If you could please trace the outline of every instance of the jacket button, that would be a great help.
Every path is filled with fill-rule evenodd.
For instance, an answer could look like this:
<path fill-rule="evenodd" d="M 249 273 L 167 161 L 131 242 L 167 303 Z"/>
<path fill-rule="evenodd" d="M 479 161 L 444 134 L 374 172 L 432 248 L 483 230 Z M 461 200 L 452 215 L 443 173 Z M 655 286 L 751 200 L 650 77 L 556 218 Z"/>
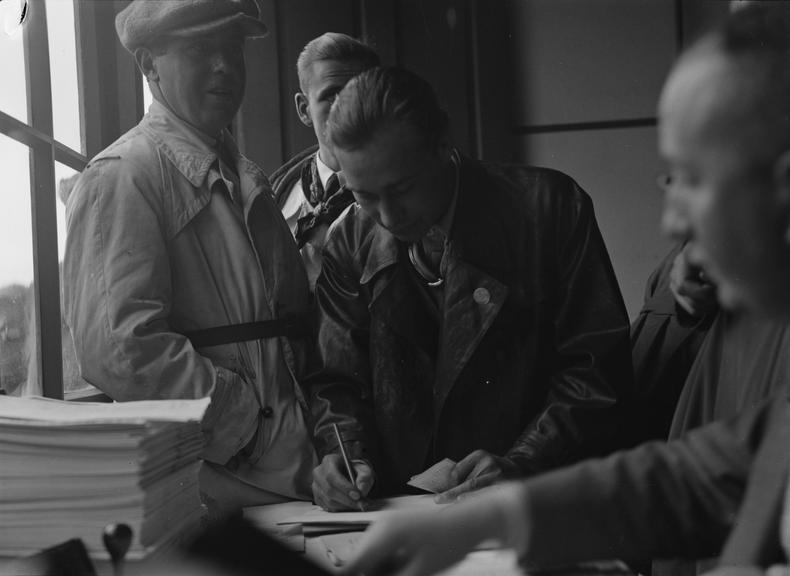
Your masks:
<path fill-rule="evenodd" d="M 474 290 L 473 294 L 473 298 L 475 302 L 481 305 L 489 304 L 490 300 L 490 293 L 485 287 L 479 287 Z"/>
<path fill-rule="evenodd" d="M 272 407 L 271 406 L 267 406 L 262 409 L 262 416 L 265 418 L 270 418 L 272 417 L 274 412 Z"/>

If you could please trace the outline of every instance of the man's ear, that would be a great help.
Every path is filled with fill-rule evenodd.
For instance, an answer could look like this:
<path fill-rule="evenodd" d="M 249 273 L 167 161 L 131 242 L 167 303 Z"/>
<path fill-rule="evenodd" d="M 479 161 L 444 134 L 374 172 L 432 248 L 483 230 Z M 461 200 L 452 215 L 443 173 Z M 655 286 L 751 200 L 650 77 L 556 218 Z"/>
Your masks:
<path fill-rule="evenodd" d="M 307 96 L 303 92 L 299 92 L 294 95 L 294 101 L 298 117 L 303 124 L 308 127 L 313 127 L 313 122 L 309 112 L 309 101 Z"/>
<path fill-rule="evenodd" d="M 134 51 L 134 57 L 138 67 L 147 80 L 155 82 L 159 82 L 159 77 L 155 62 L 153 53 L 149 48 L 141 47 Z"/>
<path fill-rule="evenodd" d="M 785 241 L 790 245 L 790 150 L 785 150 L 777 159 L 774 164 L 774 205 L 779 214 L 781 214 L 785 221 L 784 225 L 785 227 L 784 233 Z"/>

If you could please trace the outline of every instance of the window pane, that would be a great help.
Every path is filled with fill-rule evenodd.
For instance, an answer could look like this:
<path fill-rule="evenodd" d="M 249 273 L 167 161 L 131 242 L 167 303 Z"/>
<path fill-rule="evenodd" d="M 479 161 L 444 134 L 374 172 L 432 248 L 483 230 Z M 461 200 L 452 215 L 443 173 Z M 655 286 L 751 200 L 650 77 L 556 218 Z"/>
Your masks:
<path fill-rule="evenodd" d="M 0 57 L 0 76 L 3 80 L 3 86 L 0 90 L 0 110 L 24 122 L 28 121 L 25 79 L 23 36 L 21 28 L 13 25 L 15 14 L 21 13 L 20 0 L 6 0 L 0 4 Z"/>
<path fill-rule="evenodd" d="M 52 89 L 53 123 L 54 138 L 74 150 L 83 152 L 80 131 L 80 118 L 74 11 L 74 0 L 46 0 L 47 21 Z"/>
<path fill-rule="evenodd" d="M 57 208 L 58 259 L 62 266 L 64 254 L 66 235 L 65 204 L 75 184 L 79 174 L 68 166 L 55 162 L 55 173 L 58 197 Z M 62 357 L 64 393 L 87 390 L 95 390 L 92 386 L 80 378 L 71 335 L 64 317 L 61 323 Z M 61 281 L 61 295 L 63 290 L 62 279 Z M 65 309 L 61 303 L 61 312 Z"/>
<path fill-rule="evenodd" d="M 144 75 L 143 74 L 142 81 L 143 87 L 144 109 L 144 114 L 147 113 L 149 108 L 153 101 L 153 97 L 150 90 L 148 83 Z"/>
<path fill-rule="evenodd" d="M 33 293 L 33 269 L 30 174 L 29 165 L 30 149 L 0 134 L 0 171 L 7 178 L 0 201 L 0 284 L 0 387 L 9 394 L 40 394 L 37 361 L 35 354 L 35 301 Z"/>

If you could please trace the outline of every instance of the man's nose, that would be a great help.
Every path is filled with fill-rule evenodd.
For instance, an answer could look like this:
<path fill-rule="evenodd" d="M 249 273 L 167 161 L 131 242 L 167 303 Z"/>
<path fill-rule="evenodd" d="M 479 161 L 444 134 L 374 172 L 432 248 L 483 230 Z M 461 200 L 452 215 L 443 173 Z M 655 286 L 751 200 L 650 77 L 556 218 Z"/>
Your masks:
<path fill-rule="evenodd" d="M 230 56 L 221 51 L 217 51 L 212 54 L 211 59 L 212 70 L 215 72 L 228 73 L 231 71 Z"/>
<path fill-rule="evenodd" d="M 677 241 L 684 241 L 690 239 L 692 230 L 688 215 L 688 209 L 684 200 L 682 192 L 675 187 L 669 186 L 666 190 L 664 198 L 661 225 L 662 231 L 665 236 Z"/>

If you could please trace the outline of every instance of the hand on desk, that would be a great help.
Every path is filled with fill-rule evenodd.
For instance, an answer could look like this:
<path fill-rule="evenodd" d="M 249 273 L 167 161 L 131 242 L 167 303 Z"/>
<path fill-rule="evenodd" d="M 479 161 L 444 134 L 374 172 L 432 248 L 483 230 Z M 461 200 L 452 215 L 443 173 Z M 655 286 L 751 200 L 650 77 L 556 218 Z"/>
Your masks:
<path fill-rule="evenodd" d="M 507 458 L 496 456 L 484 450 L 476 450 L 457 463 L 450 473 L 453 481 L 454 487 L 436 496 L 435 501 L 440 504 L 454 501 L 463 494 L 485 487 L 509 477 L 517 476 L 518 471 L 515 465 Z"/>
<path fill-rule="evenodd" d="M 313 496 L 316 503 L 327 511 L 359 510 L 359 503 L 364 501 L 374 482 L 374 473 L 371 467 L 365 461 L 355 460 L 351 463 L 355 470 L 356 486 L 349 480 L 341 454 L 327 454 L 323 459 L 320 465 L 314 469 L 312 486 Z"/>
<path fill-rule="evenodd" d="M 461 560 L 480 542 L 487 539 L 509 542 L 514 535 L 507 533 L 513 523 L 505 514 L 521 514 L 518 486 L 504 486 L 499 489 L 473 496 L 439 510 L 429 508 L 392 514 L 373 523 L 361 539 L 355 557 L 351 559 L 341 573 L 348 576 L 354 574 L 398 576 L 417 576 L 433 574 Z"/>

